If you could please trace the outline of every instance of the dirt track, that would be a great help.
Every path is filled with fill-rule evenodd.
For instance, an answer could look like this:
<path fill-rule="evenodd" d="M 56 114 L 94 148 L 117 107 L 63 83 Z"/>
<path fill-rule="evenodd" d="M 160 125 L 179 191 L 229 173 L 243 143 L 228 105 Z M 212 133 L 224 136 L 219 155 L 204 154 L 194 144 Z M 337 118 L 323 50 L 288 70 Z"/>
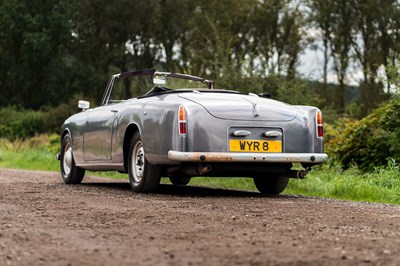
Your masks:
<path fill-rule="evenodd" d="M 261 197 L 258 193 L 190 187 L 174 187 L 170 185 L 162 185 L 159 194 L 133 194 L 127 182 L 96 178 L 85 178 L 82 185 L 64 185 L 57 173 L 19 171 L 0 169 L 0 265 L 230 265 L 400 265 L 400 207 L 371 204 L 366 204 L 284 195 L 273 197 Z"/>

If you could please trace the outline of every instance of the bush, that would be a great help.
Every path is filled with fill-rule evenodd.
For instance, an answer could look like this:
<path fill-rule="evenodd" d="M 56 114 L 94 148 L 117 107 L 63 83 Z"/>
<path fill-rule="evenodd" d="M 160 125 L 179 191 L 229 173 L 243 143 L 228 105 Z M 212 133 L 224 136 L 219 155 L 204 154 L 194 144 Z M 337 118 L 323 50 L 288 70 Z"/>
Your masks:
<path fill-rule="evenodd" d="M 400 99 L 395 99 L 390 101 L 385 105 L 377 109 L 368 116 L 361 120 L 359 124 L 355 125 L 354 130 L 348 133 L 342 143 L 340 143 L 341 147 L 336 149 L 337 154 L 343 166 L 347 168 L 353 163 L 363 170 L 373 170 L 375 167 L 387 165 L 390 157 L 399 163 L 400 159 Z"/>
<path fill-rule="evenodd" d="M 70 116 L 78 112 L 79 112 L 79 110 L 77 106 L 78 100 L 74 98 L 67 103 L 61 104 L 59 106 L 48 109 L 44 112 L 43 121 L 43 125 L 44 127 L 42 132 L 39 133 L 57 133 L 57 135 L 60 131 L 60 128 L 63 122 Z"/>
<path fill-rule="evenodd" d="M 43 109 L 38 111 L 21 109 L 14 106 L 2 108 L 0 110 L 0 138 L 5 138 L 10 140 L 21 139 L 25 139 L 43 133 L 58 133 L 62 124 L 66 118 L 75 113 L 80 112 L 77 107 L 78 97 L 72 97 L 70 101 L 53 108 Z"/>
<path fill-rule="evenodd" d="M 24 110 L 18 110 L 15 106 L 5 107 L 7 108 L 0 109 L 0 138 L 15 139 L 24 139 L 28 137 L 32 136 L 41 131 L 43 127 L 43 118 L 44 114 L 40 111 Z"/>
<path fill-rule="evenodd" d="M 337 118 L 337 120 L 333 123 L 324 123 L 324 143 L 325 151 L 329 156 L 329 158 L 336 159 L 338 154 L 343 148 L 344 143 L 347 141 L 348 137 L 361 122 L 358 120 L 345 117 Z"/>

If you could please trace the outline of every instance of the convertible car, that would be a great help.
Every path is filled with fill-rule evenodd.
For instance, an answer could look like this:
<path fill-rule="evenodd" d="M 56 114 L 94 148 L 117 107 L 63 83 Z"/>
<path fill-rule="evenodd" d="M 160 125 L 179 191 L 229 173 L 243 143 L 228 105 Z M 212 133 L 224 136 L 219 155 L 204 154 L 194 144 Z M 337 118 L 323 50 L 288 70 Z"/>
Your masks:
<path fill-rule="evenodd" d="M 279 194 L 286 188 L 289 178 L 304 178 L 314 165 L 324 162 L 328 158 L 323 149 L 323 125 L 321 112 L 317 107 L 303 106 L 293 106 L 271 99 L 269 95 L 246 94 L 235 91 L 216 89 L 213 81 L 193 76 L 152 70 L 140 70 L 113 75 L 110 79 L 99 107 L 91 108 L 89 102 L 79 101 L 78 105 L 83 111 L 68 118 L 61 127 L 61 153 L 56 156 L 60 160 L 61 176 L 66 184 L 76 184 L 81 182 L 86 170 L 99 171 L 117 171 L 128 174 L 131 187 L 136 192 L 152 192 L 156 190 L 162 176 L 168 177 L 173 185 L 187 185 L 193 177 L 199 176 L 222 177 L 252 177 L 259 192 L 266 194 Z M 294 162 L 299 169 L 292 170 Z"/>

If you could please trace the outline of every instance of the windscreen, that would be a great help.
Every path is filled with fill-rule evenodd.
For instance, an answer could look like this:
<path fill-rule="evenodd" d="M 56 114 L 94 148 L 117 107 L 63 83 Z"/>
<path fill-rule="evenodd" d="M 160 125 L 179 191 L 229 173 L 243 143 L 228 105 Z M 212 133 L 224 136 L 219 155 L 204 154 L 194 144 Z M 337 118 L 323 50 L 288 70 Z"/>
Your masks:
<path fill-rule="evenodd" d="M 113 88 L 111 93 L 110 102 L 111 103 L 129 99 L 132 98 L 136 98 L 143 95 L 154 87 L 153 80 L 153 76 L 133 76 L 135 77 L 125 78 L 124 79 L 118 78 L 115 79 Z"/>
<path fill-rule="evenodd" d="M 109 83 L 108 87 L 113 89 L 107 89 L 104 97 L 103 104 L 112 104 L 133 98 L 137 98 L 143 96 L 147 97 L 157 95 L 163 93 L 186 89 L 192 90 L 195 89 L 208 89 L 213 88 L 213 82 L 208 80 L 193 76 L 166 72 L 155 72 L 155 70 L 141 70 L 139 71 L 126 72 L 112 76 Z"/>
<path fill-rule="evenodd" d="M 208 84 L 204 82 L 195 80 L 185 79 L 159 75 L 155 75 L 154 77 L 154 81 L 155 85 L 156 85 L 170 89 L 178 90 L 181 89 L 206 89 L 208 88 Z"/>

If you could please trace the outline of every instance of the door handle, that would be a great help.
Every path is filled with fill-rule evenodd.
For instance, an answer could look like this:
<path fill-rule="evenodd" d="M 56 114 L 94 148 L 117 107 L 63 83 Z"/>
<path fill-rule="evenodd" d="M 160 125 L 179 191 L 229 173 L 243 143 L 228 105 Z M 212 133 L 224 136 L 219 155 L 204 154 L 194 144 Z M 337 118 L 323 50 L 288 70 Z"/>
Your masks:
<path fill-rule="evenodd" d="M 115 113 L 119 111 L 116 109 L 110 109 L 112 110 L 110 111 Z"/>

